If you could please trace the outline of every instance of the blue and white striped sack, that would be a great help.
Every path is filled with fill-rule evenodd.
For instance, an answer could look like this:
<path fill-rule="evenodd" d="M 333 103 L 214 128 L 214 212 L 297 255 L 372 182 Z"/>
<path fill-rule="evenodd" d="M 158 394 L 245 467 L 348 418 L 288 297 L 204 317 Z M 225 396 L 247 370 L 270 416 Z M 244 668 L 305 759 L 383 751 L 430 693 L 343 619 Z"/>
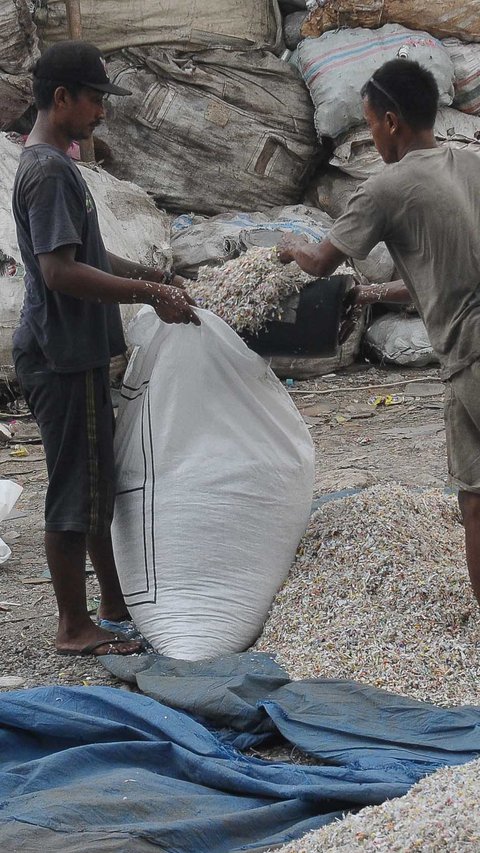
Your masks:
<path fill-rule="evenodd" d="M 333 138 L 364 122 L 361 89 L 373 72 L 387 61 L 403 56 L 411 60 L 417 61 L 433 73 L 439 88 L 441 105 L 451 105 L 454 93 L 453 85 L 454 67 L 447 51 L 440 41 L 425 32 L 409 30 L 399 25 L 388 24 L 376 30 L 359 28 L 328 31 L 318 38 L 307 38 L 298 45 L 296 63 L 308 88 L 315 107 L 315 125 L 319 138 L 325 136 Z"/>

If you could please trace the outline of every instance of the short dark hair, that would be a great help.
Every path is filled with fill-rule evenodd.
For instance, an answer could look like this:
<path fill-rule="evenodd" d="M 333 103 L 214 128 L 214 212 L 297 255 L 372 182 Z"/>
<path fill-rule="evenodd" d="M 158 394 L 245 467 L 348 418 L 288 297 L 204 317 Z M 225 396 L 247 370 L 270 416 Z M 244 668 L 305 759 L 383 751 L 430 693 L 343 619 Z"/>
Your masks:
<path fill-rule="evenodd" d="M 362 98 L 367 97 L 370 105 L 378 116 L 382 116 L 389 111 L 397 113 L 414 130 L 424 130 L 433 128 L 438 108 L 439 96 L 438 86 L 432 73 L 416 62 L 405 59 L 399 58 L 390 61 L 381 66 L 364 85 L 361 91 Z"/>
<path fill-rule="evenodd" d="M 82 84 L 76 83 L 64 83 L 59 81 L 37 78 L 34 73 L 33 80 L 33 94 L 35 105 L 38 110 L 48 110 L 53 104 L 55 90 L 62 85 L 70 94 L 74 98 L 78 97 L 81 90 L 86 88 Z"/>

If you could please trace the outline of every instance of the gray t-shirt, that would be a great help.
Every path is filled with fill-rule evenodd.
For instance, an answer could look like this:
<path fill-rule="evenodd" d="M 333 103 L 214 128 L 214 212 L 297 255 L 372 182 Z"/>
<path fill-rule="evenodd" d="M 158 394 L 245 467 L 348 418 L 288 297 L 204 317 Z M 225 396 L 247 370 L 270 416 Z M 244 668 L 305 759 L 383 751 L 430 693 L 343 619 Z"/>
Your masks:
<path fill-rule="evenodd" d="M 48 289 L 43 278 L 37 256 L 67 245 L 76 245 L 75 260 L 107 272 L 112 271 L 100 233 L 95 203 L 78 169 L 69 157 L 56 148 L 45 144 L 38 144 L 23 150 L 15 180 L 12 205 L 17 228 L 18 241 L 25 269 L 25 294 L 20 323 L 14 335 L 14 348 L 26 351 L 41 350 L 51 369 L 61 372 L 76 372 L 107 365 L 111 357 L 122 353 L 126 349 L 118 305 L 102 304 L 73 297 Z"/>
<path fill-rule="evenodd" d="M 480 357 L 480 156 L 467 149 L 456 150 L 446 147 L 411 151 L 398 163 L 386 166 L 382 172 L 363 183 L 349 201 L 345 212 L 335 223 L 329 235 L 332 244 L 348 256 L 363 260 L 379 241 L 385 242 L 426 326 L 431 343 L 441 362 L 444 377 L 448 378 Z"/>

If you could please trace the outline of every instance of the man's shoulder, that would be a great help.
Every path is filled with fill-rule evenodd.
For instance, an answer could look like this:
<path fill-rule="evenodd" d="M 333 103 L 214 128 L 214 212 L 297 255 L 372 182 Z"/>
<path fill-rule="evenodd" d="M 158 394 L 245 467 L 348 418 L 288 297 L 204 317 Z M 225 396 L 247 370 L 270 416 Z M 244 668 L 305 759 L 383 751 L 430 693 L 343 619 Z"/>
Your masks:
<path fill-rule="evenodd" d="M 32 145 L 34 146 L 25 147 L 22 153 L 18 170 L 19 175 L 29 174 L 31 176 L 36 175 L 38 179 L 52 177 L 61 177 L 71 181 L 81 181 L 80 173 L 67 157 L 60 151 L 49 145 Z"/>

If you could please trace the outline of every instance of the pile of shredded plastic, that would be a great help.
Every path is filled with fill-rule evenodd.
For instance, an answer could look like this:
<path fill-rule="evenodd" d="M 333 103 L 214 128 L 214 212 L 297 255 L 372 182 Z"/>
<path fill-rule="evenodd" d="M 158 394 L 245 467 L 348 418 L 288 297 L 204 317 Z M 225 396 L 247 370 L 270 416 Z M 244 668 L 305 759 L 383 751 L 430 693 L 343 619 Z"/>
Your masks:
<path fill-rule="evenodd" d="M 436 491 L 424 492 L 396 485 L 371 487 L 359 494 L 327 503 L 313 515 L 289 577 L 276 598 L 257 648 L 276 653 L 292 678 L 330 677 L 348 678 L 438 704 L 480 704 L 480 612 L 469 583 L 464 554 L 464 533 L 455 498 Z"/>
<path fill-rule="evenodd" d="M 480 705 L 480 612 L 469 583 L 464 550 L 464 533 L 455 498 L 437 490 L 425 492 L 396 485 L 381 485 L 343 499 L 326 503 L 313 515 L 291 573 L 277 597 L 256 648 L 275 653 L 292 678 L 343 677 L 441 705 Z M 368 809 L 282 848 L 287 853 L 374 851 L 378 853 L 420 851 L 429 853 L 480 850 L 480 818 L 476 817 L 480 798 L 479 761 L 466 766 L 438 772 L 416 785 L 406 797 Z"/>
<path fill-rule="evenodd" d="M 301 271 L 295 263 L 284 265 L 278 260 L 276 249 L 259 247 L 250 249 L 238 258 L 227 261 L 219 267 L 204 266 L 200 268 L 197 281 L 189 283 L 189 291 L 200 307 L 208 309 L 219 316 L 237 331 L 246 331 L 253 333 L 260 331 L 268 321 L 281 316 L 281 302 L 301 289 L 314 278 Z"/>
<path fill-rule="evenodd" d="M 278 853 L 363 853 L 475 853 L 480 850 L 480 811 L 478 807 L 480 788 L 480 760 L 462 766 L 443 769 L 427 777 L 412 787 L 406 796 L 386 802 L 380 806 L 365 808 L 356 815 L 351 815 L 326 827 L 278 849 Z"/>

